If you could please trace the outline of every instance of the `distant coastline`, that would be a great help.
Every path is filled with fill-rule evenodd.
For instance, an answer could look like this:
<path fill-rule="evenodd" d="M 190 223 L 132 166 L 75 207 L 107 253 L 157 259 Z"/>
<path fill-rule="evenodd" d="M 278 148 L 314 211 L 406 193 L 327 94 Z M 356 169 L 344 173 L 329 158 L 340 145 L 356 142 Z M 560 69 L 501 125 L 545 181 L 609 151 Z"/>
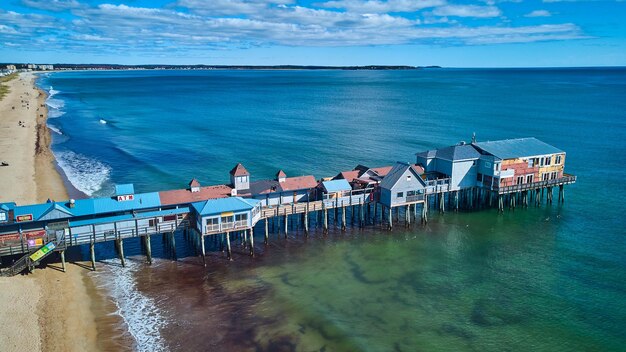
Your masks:
<path fill-rule="evenodd" d="M 420 66 L 398 65 L 374 65 L 352 66 L 334 66 L 312 65 L 205 65 L 201 64 L 197 65 L 158 65 L 154 64 L 134 65 L 108 64 L 57 64 L 50 65 L 55 70 L 408 70 L 431 69 L 443 68 L 439 66 Z M 9 65 L 13 65 L 18 69 L 25 69 L 29 68 L 29 64 L 20 64 L 0 63 L 0 67 L 4 67 Z"/>

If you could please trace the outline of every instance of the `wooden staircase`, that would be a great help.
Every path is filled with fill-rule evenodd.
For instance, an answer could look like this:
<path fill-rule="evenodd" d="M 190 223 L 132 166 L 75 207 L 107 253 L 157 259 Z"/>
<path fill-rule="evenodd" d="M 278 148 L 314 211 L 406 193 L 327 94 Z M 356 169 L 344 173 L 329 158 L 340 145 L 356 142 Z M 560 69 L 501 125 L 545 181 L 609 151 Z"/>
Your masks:
<path fill-rule="evenodd" d="M 30 270 L 48 256 L 54 252 L 65 250 L 67 247 L 64 234 L 60 236 L 54 236 L 54 238 L 50 238 L 49 242 L 26 254 L 20 258 L 9 267 L 0 269 L 0 276 L 8 277 L 17 275 L 28 269 Z M 44 247 L 49 248 L 48 252 L 44 252 L 34 260 L 30 257 L 35 253 L 44 249 Z"/>

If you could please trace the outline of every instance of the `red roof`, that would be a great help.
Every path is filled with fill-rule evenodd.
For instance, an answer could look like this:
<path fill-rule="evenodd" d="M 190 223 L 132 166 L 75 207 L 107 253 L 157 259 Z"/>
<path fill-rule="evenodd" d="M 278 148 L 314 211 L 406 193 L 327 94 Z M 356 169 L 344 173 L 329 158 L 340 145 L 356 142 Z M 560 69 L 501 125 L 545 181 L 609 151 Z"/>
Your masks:
<path fill-rule="evenodd" d="M 238 163 L 230 172 L 231 175 L 236 176 L 244 176 L 249 175 L 249 173 L 241 163 Z"/>
<path fill-rule="evenodd" d="M 277 174 L 277 178 L 282 178 L 286 177 L 286 173 L 282 170 L 280 170 Z"/>
<path fill-rule="evenodd" d="M 317 186 L 317 182 L 314 176 L 309 175 L 307 176 L 303 176 L 286 178 L 285 181 L 280 183 L 280 187 L 283 191 L 287 191 L 314 188 Z"/>
<path fill-rule="evenodd" d="M 170 205 L 188 203 L 212 199 L 230 197 L 232 188 L 226 185 L 213 186 L 201 187 L 198 192 L 192 192 L 187 189 L 183 189 L 163 191 L 159 192 L 159 195 L 162 205 Z"/>
<path fill-rule="evenodd" d="M 194 178 L 194 179 L 191 180 L 189 184 L 190 187 L 200 187 L 200 184 L 198 180 Z"/>
<path fill-rule="evenodd" d="M 415 165 L 412 165 L 413 169 L 416 171 L 418 175 L 422 175 L 424 172 L 424 171 L 423 167 L 417 164 L 413 164 Z"/>

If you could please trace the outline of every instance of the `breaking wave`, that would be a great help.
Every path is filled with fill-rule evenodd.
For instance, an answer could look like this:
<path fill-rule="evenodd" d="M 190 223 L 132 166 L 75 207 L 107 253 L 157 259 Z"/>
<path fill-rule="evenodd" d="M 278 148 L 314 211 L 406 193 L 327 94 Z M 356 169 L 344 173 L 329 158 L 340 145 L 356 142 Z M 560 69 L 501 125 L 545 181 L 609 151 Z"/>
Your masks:
<path fill-rule="evenodd" d="M 102 188 L 102 187 L 109 178 L 111 168 L 103 163 L 80 154 L 70 151 L 60 151 L 54 153 L 57 162 L 64 172 L 68 179 L 75 188 L 89 196 L 91 196 Z"/>

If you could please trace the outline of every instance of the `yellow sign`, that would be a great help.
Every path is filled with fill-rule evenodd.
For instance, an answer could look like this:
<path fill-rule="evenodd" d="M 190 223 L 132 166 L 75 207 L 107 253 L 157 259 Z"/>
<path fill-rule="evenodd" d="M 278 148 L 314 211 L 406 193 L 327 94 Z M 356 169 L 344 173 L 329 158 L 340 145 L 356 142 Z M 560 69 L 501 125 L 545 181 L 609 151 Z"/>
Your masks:
<path fill-rule="evenodd" d="M 221 213 L 221 216 L 224 217 L 229 216 L 233 216 L 234 214 L 234 212 L 225 212 Z"/>

